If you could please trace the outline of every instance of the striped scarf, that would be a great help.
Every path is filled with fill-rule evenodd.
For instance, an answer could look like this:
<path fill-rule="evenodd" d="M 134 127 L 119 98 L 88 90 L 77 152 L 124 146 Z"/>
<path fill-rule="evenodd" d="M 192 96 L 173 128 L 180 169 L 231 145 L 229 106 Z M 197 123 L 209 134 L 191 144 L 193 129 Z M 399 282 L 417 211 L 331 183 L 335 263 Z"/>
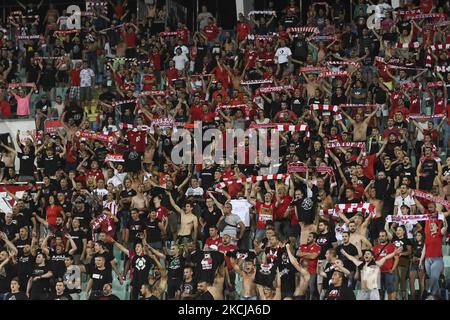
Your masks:
<path fill-rule="evenodd" d="M 339 212 L 341 211 L 344 213 L 363 213 L 367 218 L 370 214 L 372 218 L 376 218 L 376 213 L 375 206 L 370 203 L 353 203 L 349 204 L 336 204 L 334 209 L 326 209 L 320 210 L 320 214 L 325 216 L 329 216 L 331 218 L 335 220 L 339 220 Z"/>

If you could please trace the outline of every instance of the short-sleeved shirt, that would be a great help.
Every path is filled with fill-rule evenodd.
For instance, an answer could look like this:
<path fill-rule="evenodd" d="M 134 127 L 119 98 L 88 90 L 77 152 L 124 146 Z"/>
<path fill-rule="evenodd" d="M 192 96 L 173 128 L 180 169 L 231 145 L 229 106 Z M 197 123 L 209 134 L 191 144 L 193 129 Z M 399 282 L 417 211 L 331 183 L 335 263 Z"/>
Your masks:
<path fill-rule="evenodd" d="M 93 70 L 89 68 L 85 68 L 87 69 L 82 69 L 80 72 L 80 87 L 91 87 L 92 85 L 92 77 L 96 76 L 95 75 Z"/>
<path fill-rule="evenodd" d="M 230 234 L 234 239 L 237 235 L 237 232 L 239 225 L 240 222 L 242 222 L 241 218 L 237 215 L 236 214 L 233 214 L 226 216 L 224 219 L 227 224 L 221 234 L 222 235 L 226 233 L 226 234 Z"/>

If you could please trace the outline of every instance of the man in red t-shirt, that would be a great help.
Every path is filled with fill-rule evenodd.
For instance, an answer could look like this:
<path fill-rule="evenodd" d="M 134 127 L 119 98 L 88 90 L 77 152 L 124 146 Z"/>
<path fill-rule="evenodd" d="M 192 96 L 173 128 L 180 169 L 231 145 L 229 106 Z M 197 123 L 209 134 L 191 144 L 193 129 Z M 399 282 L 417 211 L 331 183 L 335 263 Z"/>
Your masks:
<path fill-rule="evenodd" d="M 212 18 L 209 18 L 208 20 L 208 24 L 209 25 L 205 26 L 203 30 L 208 42 L 211 43 L 216 39 L 219 33 L 219 29 Z"/>
<path fill-rule="evenodd" d="M 283 240 L 287 238 L 289 234 L 290 228 L 290 220 L 288 219 L 289 211 L 288 209 L 293 198 L 289 195 L 288 196 L 286 188 L 283 184 L 283 186 L 277 187 L 276 194 L 277 199 L 275 207 L 274 215 L 275 229 L 277 234 L 280 235 L 280 239 Z"/>
<path fill-rule="evenodd" d="M 209 235 L 211 236 L 207 238 L 205 242 L 204 248 L 205 252 L 209 247 L 214 246 L 219 247 L 222 243 L 222 237 L 219 236 L 218 230 L 216 226 L 210 226 L 209 231 Z"/>
<path fill-rule="evenodd" d="M 142 82 L 143 86 L 143 91 L 151 91 L 155 89 L 156 80 L 157 80 L 152 66 L 150 65 L 146 65 L 144 66 Z"/>
<path fill-rule="evenodd" d="M 241 42 L 246 39 L 251 29 L 251 25 L 247 22 L 245 21 L 245 17 L 241 12 L 239 15 L 239 21 L 236 27 L 236 31 L 238 36 L 238 41 Z"/>
<path fill-rule="evenodd" d="M 239 248 L 235 245 L 231 243 L 232 236 L 228 233 L 224 233 L 222 236 L 222 242 L 218 247 L 218 251 L 224 253 L 225 257 L 225 261 L 228 271 L 231 271 L 232 267 L 231 263 L 230 258 L 231 257 L 227 256 L 227 252 L 231 252 L 236 250 Z"/>
<path fill-rule="evenodd" d="M 82 62 L 77 62 L 75 68 L 71 70 L 70 71 L 70 83 L 71 85 L 69 93 L 69 98 L 72 102 L 73 100 L 78 101 L 80 97 L 80 75 Z"/>
<path fill-rule="evenodd" d="M 297 251 L 296 256 L 300 258 L 301 265 L 304 261 L 307 265 L 307 270 L 311 276 L 310 281 L 310 287 L 315 284 L 315 277 L 317 269 L 318 257 L 320 253 L 321 249 L 320 245 L 316 243 L 317 237 L 317 233 L 310 232 L 307 238 L 307 243 L 300 246 Z"/>
<path fill-rule="evenodd" d="M 86 171 L 86 176 L 87 180 L 88 180 L 93 177 L 95 179 L 96 183 L 100 180 L 104 180 L 104 176 L 101 169 L 100 169 L 97 161 L 95 160 L 94 159 L 91 163 L 90 169 Z"/>
<path fill-rule="evenodd" d="M 169 84 L 172 84 L 173 81 L 179 78 L 179 73 L 178 69 L 175 68 L 175 62 L 172 60 L 170 60 L 169 63 L 169 68 L 165 71 L 165 75 L 167 79 Z"/>
<path fill-rule="evenodd" d="M 136 148 L 136 152 L 140 153 L 144 153 L 146 148 L 147 142 L 147 135 L 146 131 L 136 129 L 131 130 L 127 132 L 127 139 L 129 142 L 131 146 L 135 146 Z"/>
<path fill-rule="evenodd" d="M 266 229 L 266 225 L 267 221 L 273 221 L 273 217 L 275 209 L 275 202 L 272 198 L 272 194 L 267 192 L 264 196 L 264 202 L 258 201 L 255 202 L 255 205 L 257 213 L 257 222 L 256 229 L 255 238 L 259 240 L 265 237 Z"/>
<path fill-rule="evenodd" d="M 9 118 L 11 115 L 11 105 L 3 98 L 3 94 L 1 97 L 0 95 L 0 117 L 3 118 Z"/>
<path fill-rule="evenodd" d="M 387 291 L 389 301 L 390 300 L 396 300 L 395 275 L 399 259 L 398 255 L 393 258 L 389 259 L 380 267 L 381 275 L 381 284 L 382 292 L 381 296 L 384 297 L 384 291 Z M 393 243 L 389 243 L 388 238 L 387 232 L 383 230 L 379 232 L 378 243 L 374 246 L 373 250 L 374 256 L 376 261 L 380 260 L 395 251 L 396 247 Z"/>

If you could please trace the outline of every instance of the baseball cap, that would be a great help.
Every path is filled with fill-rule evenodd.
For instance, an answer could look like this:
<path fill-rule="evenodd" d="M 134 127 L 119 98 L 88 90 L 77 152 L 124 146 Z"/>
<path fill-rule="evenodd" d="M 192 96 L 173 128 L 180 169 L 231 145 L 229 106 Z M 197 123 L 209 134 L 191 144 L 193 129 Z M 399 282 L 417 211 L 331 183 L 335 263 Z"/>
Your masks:
<path fill-rule="evenodd" d="M 209 248 L 210 250 L 217 251 L 218 250 L 218 246 L 216 245 L 210 245 Z"/>

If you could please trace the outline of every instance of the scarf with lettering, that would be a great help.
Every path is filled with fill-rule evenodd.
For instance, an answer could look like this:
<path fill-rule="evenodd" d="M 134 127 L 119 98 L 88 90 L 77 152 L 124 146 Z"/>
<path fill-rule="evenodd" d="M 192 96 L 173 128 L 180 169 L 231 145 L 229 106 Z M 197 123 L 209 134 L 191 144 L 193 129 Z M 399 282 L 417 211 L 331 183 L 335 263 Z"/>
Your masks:
<path fill-rule="evenodd" d="M 366 147 L 364 142 L 333 142 L 331 143 L 327 143 L 326 148 L 329 149 L 337 148 L 342 147 L 346 148 L 344 147 L 358 148 L 364 151 L 364 152 L 366 151 Z"/>
<path fill-rule="evenodd" d="M 446 200 L 441 197 L 435 196 L 429 193 L 424 192 L 420 190 L 413 190 L 412 192 L 412 196 L 430 201 L 436 203 L 438 203 L 447 208 L 450 209 L 450 201 Z"/>
<path fill-rule="evenodd" d="M 337 77 L 348 77 L 350 76 L 348 72 L 346 71 L 337 71 L 335 72 L 331 71 L 328 71 L 320 73 L 319 78 Z"/>
<path fill-rule="evenodd" d="M 304 73 L 311 72 L 325 72 L 329 69 L 322 67 L 301 67 L 299 70 L 299 72 L 306 72 Z"/>
<path fill-rule="evenodd" d="M 361 66 L 359 62 L 347 61 L 327 61 L 326 63 L 328 66 L 333 65 L 351 65 L 357 68 L 359 68 Z"/>
<path fill-rule="evenodd" d="M 96 140 L 113 144 L 117 144 L 117 140 L 116 136 L 112 135 L 107 135 L 101 132 L 97 132 L 88 130 L 79 130 L 75 132 L 75 136 L 82 139 L 95 140 Z"/>
<path fill-rule="evenodd" d="M 290 90 L 294 90 L 294 88 L 290 85 L 286 86 L 267 87 L 257 89 L 255 94 L 258 95 L 266 93 L 280 92 Z"/>
<path fill-rule="evenodd" d="M 274 82 L 270 79 L 263 79 L 261 80 L 255 80 L 241 81 L 241 85 L 255 85 L 266 84 L 270 84 Z"/>
<path fill-rule="evenodd" d="M 386 222 L 390 222 L 388 223 L 394 222 L 402 224 L 409 222 L 416 223 L 420 221 L 427 221 L 442 220 L 446 217 L 442 214 L 435 215 L 433 214 L 424 214 L 422 215 L 388 215 L 386 218 Z"/>
<path fill-rule="evenodd" d="M 286 180 L 289 176 L 289 174 L 274 174 L 274 175 L 252 176 L 245 179 L 230 179 L 226 178 L 222 180 L 224 181 L 216 185 L 216 188 L 218 188 L 222 189 L 228 185 L 235 184 L 255 183 L 261 181 L 282 180 Z"/>

